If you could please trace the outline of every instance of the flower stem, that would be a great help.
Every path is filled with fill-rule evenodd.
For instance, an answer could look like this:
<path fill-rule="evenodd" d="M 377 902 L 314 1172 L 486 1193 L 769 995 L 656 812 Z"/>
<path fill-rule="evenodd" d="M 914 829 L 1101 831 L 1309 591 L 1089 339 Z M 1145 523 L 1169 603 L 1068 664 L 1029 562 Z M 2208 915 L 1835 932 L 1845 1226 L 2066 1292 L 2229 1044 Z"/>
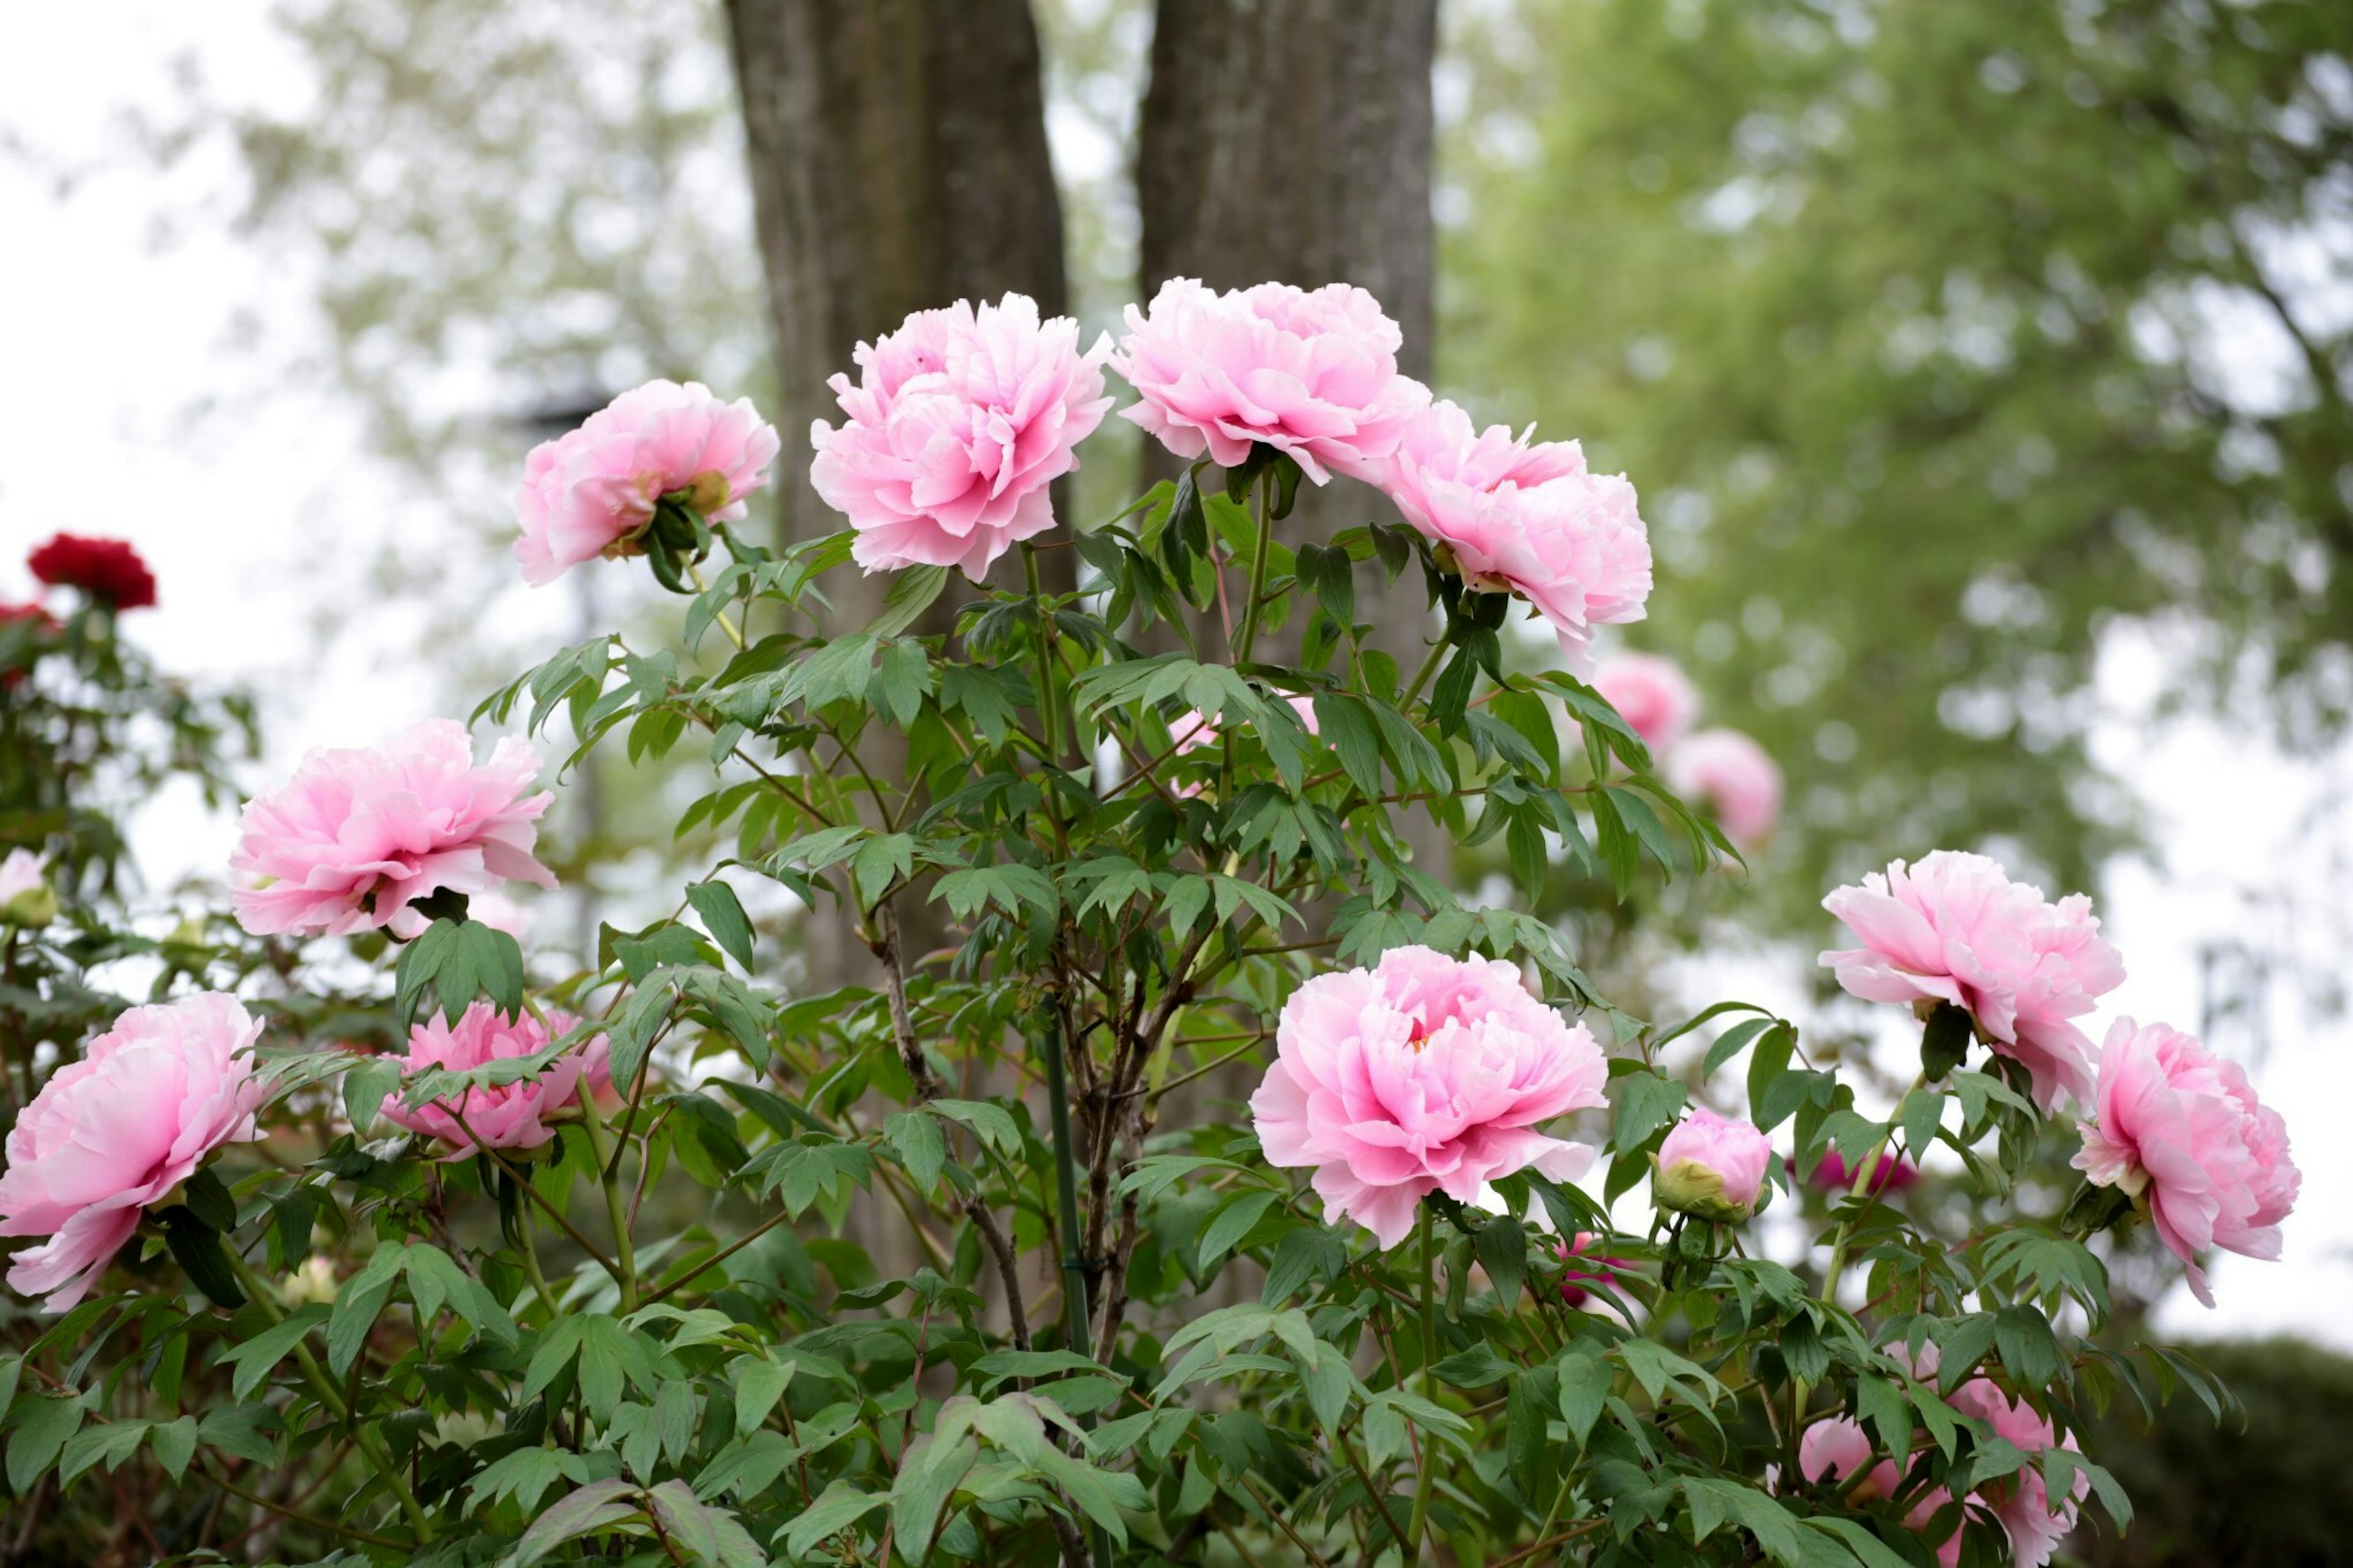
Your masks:
<path fill-rule="evenodd" d="M 594 1092 L 585 1078 L 579 1086 L 578 1101 L 582 1108 L 584 1127 L 588 1136 L 605 1196 L 609 1223 L 613 1231 L 621 1314 L 633 1314 L 638 1305 L 636 1267 L 626 1202 L 616 1169 L 617 1163 L 610 1136 L 595 1104 Z"/>
<path fill-rule="evenodd" d="M 1257 530 L 1250 585 L 1243 610 L 1243 616 L 1234 649 L 1234 662 L 1239 665 L 1250 662 L 1261 620 L 1261 605 L 1271 552 L 1271 497 L 1275 478 L 1271 465 L 1263 475 L 1258 489 L 1256 510 Z"/>
<path fill-rule="evenodd" d="M 1399 704 L 1400 709 L 1409 707 L 1419 695 L 1441 661 L 1450 645 L 1442 638 L 1440 642 L 1434 645 L 1407 689 Z"/>
<path fill-rule="evenodd" d="M 741 652 L 746 647 L 746 641 L 744 634 L 723 609 L 717 612 L 715 616 L 717 623 Z M 708 592 L 708 586 L 698 564 L 690 563 L 688 567 L 689 576 L 698 592 Z"/>
<path fill-rule="evenodd" d="M 1050 1115 L 1055 1163 L 1057 1202 L 1061 1243 L 1067 1349 L 1082 1355 L 1091 1355 L 1089 1294 L 1077 1208 L 1076 1169 L 1063 1051 L 1064 1044 L 1058 999 L 1049 994 L 1039 1049 L 1050 1102 Z M 1095 1568 L 1110 1568 L 1112 1558 L 1109 1536 L 1101 1525 L 1089 1522 L 1087 1533 Z"/>
<path fill-rule="evenodd" d="M 1430 1208 L 1425 1204 L 1420 1209 L 1418 1220 L 1420 1274 L 1418 1303 L 1421 1347 L 1420 1376 L 1426 1398 L 1431 1387 L 1436 1352 L 1435 1297 L 1436 1255 Z M 1426 1448 L 1417 1477 L 1414 1505 L 1409 1532 L 1415 1552 L 1426 1558 L 1428 1510 L 1436 1466 L 1435 1441 Z"/>

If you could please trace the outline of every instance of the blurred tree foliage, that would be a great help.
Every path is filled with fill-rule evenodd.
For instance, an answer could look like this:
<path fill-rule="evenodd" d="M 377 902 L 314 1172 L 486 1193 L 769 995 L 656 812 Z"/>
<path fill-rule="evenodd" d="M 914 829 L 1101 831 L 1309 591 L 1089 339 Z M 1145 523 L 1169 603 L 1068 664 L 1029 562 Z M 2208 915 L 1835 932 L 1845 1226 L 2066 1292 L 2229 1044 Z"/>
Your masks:
<path fill-rule="evenodd" d="M 1441 378 L 1477 409 L 1535 407 L 1553 436 L 1583 436 L 1594 462 L 1641 479 L 1661 566 L 1645 645 L 1685 657 L 1720 719 L 1757 732 L 1791 774 L 1784 919 L 1818 924 L 1806 895 L 1897 847 L 1989 842 L 2064 887 L 2091 886 L 2102 854 L 2132 837 L 2131 794 L 2096 773 L 2084 748 L 2102 632 L 2120 616 L 2153 619 L 2182 699 L 2277 721 L 2293 742 L 2326 739 L 2353 702 L 2353 579 L 2337 568 L 2353 532 L 2353 429 L 2346 392 L 2353 250 L 2353 7 L 2335 4 L 2128 0 L 1976 5 L 1936 0 L 1529 0 L 1456 6 L 1443 87 Z"/>
<path fill-rule="evenodd" d="M 2098 1453 L 2136 1500 L 2136 1521 L 2123 1538 L 2079 1531 L 2071 1546 L 2091 1568 L 2317 1568 L 2345 1561 L 2343 1510 L 2346 1475 L 2353 1472 L 2353 1359 L 2296 1340 L 2271 1341 L 2193 1346 L 2199 1360 L 2220 1375 L 2244 1408 L 2243 1426 L 2234 1412 L 2217 1419 L 2186 1401 L 2169 1408 L 2166 1421 L 2152 1430 L 2129 1402 L 2116 1407 L 2083 1440 Z"/>

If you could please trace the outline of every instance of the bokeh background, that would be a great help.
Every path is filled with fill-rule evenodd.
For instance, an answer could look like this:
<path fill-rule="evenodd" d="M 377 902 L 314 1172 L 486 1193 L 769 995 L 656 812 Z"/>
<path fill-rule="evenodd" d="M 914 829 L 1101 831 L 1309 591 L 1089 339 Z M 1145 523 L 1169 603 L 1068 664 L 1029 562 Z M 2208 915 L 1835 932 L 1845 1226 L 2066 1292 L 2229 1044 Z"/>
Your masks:
<path fill-rule="evenodd" d="M 1366 282 L 1409 323 L 1425 373 L 1483 419 L 1537 423 L 1639 485 L 1660 565 L 1651 616 L 1627 644 L 1682 660 L 1715 721 L 1759 736 L 1788 779 L 1784 822 L 1745 877 L 1678 888 L 1638 935 L 1567 889 L 1558 903 L 1614 982 L 1657 1011 L 1729 989 L 1873 1047 L 1811 973 L 1823 889 L 1897 855 L 1978 847 L 2052 890 L 2090 889 L 2131 972 L 2112 1010 L 2176 1021 L 2243 1063 L 2289 1120 L 2306 1186 L 2279 1264 L 2222 1258 L 2210 1312 L 2158 1268 L 2119 1281 L 2162 1332 L 2205 1344 L 2243 1392 L 2248 1421 L 2112 1437 L 2144 1513 L 2131 1540 L 2075 1543 L 2094 1562 L 2347 1562 L 2325 1506 L 2353 1462 L 2353 1143 L 2334 1132 L 2352 1077 L 2353 852 L 2353 6 L 2336 0 L 90 0 L 0 14 L 0 600 L 24 596 L 23 550 L 59 528 L 131 537 L 157 568 L 163 602 L 125 628 L 167 668 L 258 694 L 269 740 L 255 784 L 315 743 L 371 743 L 413 718 L 459 711 L 554 644 L 641 612 L 643 574 L 581 573 L 535 594 L 507 559 L 512 480 L 528 445 L 649 374 L 700 378 L 804 426 L 849 342 L 953 295 L 1023 285 L 1104 328 L 1170 270 Z M 615 771 L 571 781 L 557 843 L 570 892 L 533 910 L 543 942 L 576 941 L 660 879 L 664 778 Z M 152 800 L 135 826 L 152 919 L 207 900 L 234 827 L 191 795 Z M 1143 454 L 1099 440 L 1070 506 L 1115 507 Z M 1020 167 L 1040 127 L 1052 181 Z M 860 262 L 827 291 L 818 260 Z"/>

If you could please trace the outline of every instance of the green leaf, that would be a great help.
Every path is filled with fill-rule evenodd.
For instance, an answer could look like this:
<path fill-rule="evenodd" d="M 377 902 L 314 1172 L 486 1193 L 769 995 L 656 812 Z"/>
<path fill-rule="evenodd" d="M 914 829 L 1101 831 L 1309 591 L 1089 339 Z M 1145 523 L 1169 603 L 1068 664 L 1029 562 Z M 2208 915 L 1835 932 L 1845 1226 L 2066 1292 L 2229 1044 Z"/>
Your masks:
<path fill-rule="evenodd" d="M 11 1428 L 5 1467 L 10 1488 L 19 1498 L 28 1493 L 37 1479 L 57 1458 L 66 1442 L 80 1429 L 86 1414 L 79 1397 L 53 1397 L 29 1391 L 19 1394 L 9 1409 L 6 1425 Z"/>
<path fill-rule="evenodd" d="M 159 1464 L 176 1484 L 183 1479 L 193 1458 L 197 1440 L 198 1424 L 195 1415 L 183 1415 L 173 1421 L 153 1426 L 148 1433 L 149 1444 Z"/>
<path fill-rule="evenodd" d="M 952 569 L 946 566 L 921 564 L 902 569 L 892 575 L 881 612 L 864 630 L 877 637 L 895 637 L 912 627 L 945 588 Z"/>
<path fill-rule="evenodd" d="M 1019 1157 L 1022 1146 L 1020 1131 L 1011 1114 L 1002 1107 L 988 1101 L 941 1099 L 929 1101 L 929 1108 L 934 1114 L 945 1117 L 968 1128 L 986 1147 L 1008 1161 Z"/>
<path fill-rule="evenodd" d="M 1616 1081 L 1615 1109 L 1613 1118 L 1612 1144 L 1620 1152 L 1640 1149 L 1652 1135 L 1672 1123 L 1687 1099 L 1684 1086 L 1646 1069 L 1625 1074 Z"/>
<path fill-rule="evenodd" d="M 1493 1284 L 1498 1307 L 1506 1313 L 1515 1310 L 1525 1278 L 1527 1254 L 1527 1237 L 1520 1222 L 1507 1215 L 1492 1216 L 1476 1235 L 1475 1247 L 1479 1260 Z"/>
<path fill-rule="evenodd" d="M 215 1304 L 231 1310 L 245 1305 L 247 1298 L 223 1245 L 221 1233 L 184 1205 L 160 1209 L 156 1214 L 164 1227 L 167 1247 L 195 1285 Z"/>
<path fill-rule="evenodd" d="M 116 1421 L 84 1427 L 65 1444 L 58 1468 L 59 1487 L 68 1488 L 83 1473 L 103 1461 L 110 1473 L 142 1446 L 151 1427 L 145 1421 Z"/>
<path fill-rule="evenodd" d="M 1973 1036 L 1974 1025 L 1968 1012 L 1949 1003 L 1938 1002 L 1924 1027 L 1922 1041 L 1922 1077 L 1931 1084 L 1942 1080 L 1963 1062 Z"/>
<path fill-rule="evenodd" d="M 889 1498 L 860 1491 L 846 1479 L 837 1479 L 791 1522 L 786 1532 L 785 1550 L 795 1558 L 804 1558 L 821 1542 L 849 1528 L 888 1504 Z"/>
<path fill-rule="evenodd" d="M 944 1507 L 978 1458 L 978 1445 L 967 1435 L 944 1442 L 928 1435 L 918 1438 L 903 1456 L 892 1481 L 889 1503 L 895 1542 L 902 1552 L 913 1563 L 925 1563 L 936 1537 Z"/>
<path fill-rule="evenodd" d="M 791 1382 L 796 1365 L 790 1359 L 780 1363 L 752 1355 L 739 1359 L 734 1364 L 733 1389 L 737 1436 L 745 1436 L 761 1428 Z"/>
<path fill-rule="evenodd" d="M 902 1164 L 920 1190 L 928 1194 L 934 1191 L 946 1161 L 945 1141 L 935 1121 L 923 1109 L 892 1114 L 884 1121 L 884 1135 L 900 1156 Z"/>
<path fill-rule="evenodd" d="M 216 1363 L 236 1368 L 232 1380 L 232 1396 L 240 1401 L 249 1399 L 271 1372 L 311 1330 L 328 1319 L 331 1310 L 322 1302 L 301 1305 L 278 1323 L 222 1352 Z"/>
<path fill-rule="evenodd" d="M 1585 1447 L 1615 1380 L 1615 1369 L 1605 1361 L 1599 1347 L 1588 1342 L 1570 1348 L 1557 1362 L 1560 1412 L 1570 1434 L 1581 1449 Z"/>
<path fill-rule="evenodd" d="M 1758 1037 L 1776 1026 L 1778 1020 L 1769 1016 L 1744 1020 L 1725 1030 L 1710 1046 L 1704 1059 L 1702 1072 L 1704 1078 L 1712 1076 Z"/>
<path fill-rule="evenodd" d="M 594 1534 L 639 1512 L 635 1487 L 626 1479 L 613 1479 L 586 1484 L 539 1514 L 502 1563 L 500 1568 L 532 1568 L 566 1542 Z"/>
<path fill-rule="evenodd" d="M 2046 1387 L 2060 1371 L 2060 1351 L 2050 1324 L 2043 1313 L 2033 1306 L 2021 1304 L 2002 1308 L 1995 1316 L 1995 1341 L 2002 1363 L 2026 1387 L 2036 1389 Z"/>
<path fill-rule="evenodd" d="M 330 1315 L 326 1336 L 330 1368 L 340 1377 L 351 1369 L 388 1299 L 406 1259 L 406 1247 L 396 1242 L 381 1243 L 359 1273 L 339 1289 Z"/>
<path fill-rule="evenodd" d="M 1205 1273 L 1214 1268 L 1222 1258 L 1247 1237 L 1262 1215 L 1277 1202 L 1280 1194 L 1271 1191 L 1258 1190 L 1240 1194 L 1225 1204 L 1201 1235 L 1197 1265 Z"/>
<path fill-rule="evenodd" d="M 734 889 L 726 882 L 715 879 L 688 885 L 685 896 L 712 939 L 747 971 L 753 967 L 754 934 L 752 924 Z"/>

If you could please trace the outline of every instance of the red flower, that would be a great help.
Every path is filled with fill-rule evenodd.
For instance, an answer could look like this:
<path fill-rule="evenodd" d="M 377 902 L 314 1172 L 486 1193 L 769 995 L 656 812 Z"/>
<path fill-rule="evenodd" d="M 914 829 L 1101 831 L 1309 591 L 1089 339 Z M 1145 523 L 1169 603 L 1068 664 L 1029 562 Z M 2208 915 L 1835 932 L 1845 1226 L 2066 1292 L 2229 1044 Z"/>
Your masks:
<path fill-rule="evenodd" d="M 26 563 L 35 576 L 47 584 L 78 588 L 94 600 L 118 611 L 152 606 L 156 603 L 156 581 L 132 544 L 121 540 L 85 537 L 61 532 L 31 552 Z"/>

